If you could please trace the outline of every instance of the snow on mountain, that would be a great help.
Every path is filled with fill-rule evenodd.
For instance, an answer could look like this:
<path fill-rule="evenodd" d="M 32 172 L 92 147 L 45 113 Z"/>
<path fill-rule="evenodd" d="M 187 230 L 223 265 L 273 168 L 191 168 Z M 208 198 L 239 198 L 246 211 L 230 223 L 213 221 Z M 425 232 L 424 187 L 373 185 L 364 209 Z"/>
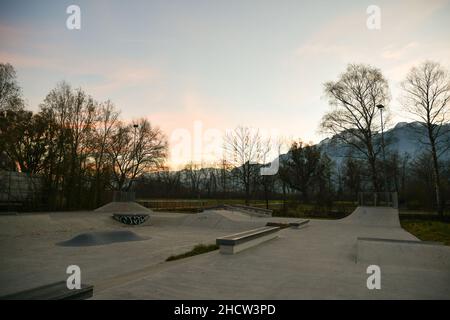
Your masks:
<path fill-rule="evenodd" d="M 399 122 L 392 128 L 384 132 L 384 135 L 386 143 L 386 153 L 397 151 L 400 155 L 409 154 L 411 158 L 413 158 L 426 151 L 428 146 L 420 141 L 427 141 L 426 130 L 424 126 L 418 122 Z M 339 166 L 342 161 L 353 151 L 353 156 L 358 158 L 358 153 L 354 152 L 353 148 L 344 142 L 336 135 L 330 138 L 326 138 L 316 145 L 325 153 Z M 446 140 L 450 144 L 450 124 L 446 124 L 441 130 L 448 132 L 443 138 L 442 141 Z M 443 160 L 450 160 L 450 150 L 441 156 Z M 374 141 L 380 141 L 381 133 L 379 133 L 374 137 Z M 281 160 L 285 159 L 287 154 L 279 156 Z"/>

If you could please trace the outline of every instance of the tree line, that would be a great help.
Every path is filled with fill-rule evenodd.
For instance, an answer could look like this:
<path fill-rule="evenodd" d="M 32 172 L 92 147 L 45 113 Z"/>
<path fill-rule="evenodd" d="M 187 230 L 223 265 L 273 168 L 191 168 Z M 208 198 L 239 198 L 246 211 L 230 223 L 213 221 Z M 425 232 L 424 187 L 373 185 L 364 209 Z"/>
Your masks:
<path fill-rule="evenodd" d="M 134 180 L 144 172 L 154 170 L 163 165 L 167 155 L 167 139 L 161 130 L 153 125 L 146 119 L 140 119 L 131 124 L 120 120 L 120 113 L 111 101 L 97 101 L 80 88 L 75 89 L 65 82 L 61 82 L 48 93 L 37 112 L 26 110 L 21 90 L 17 82 L 14 68 L 9 64 L 0 64 L 0 165 L 2 170 L 22 172 L 30 176 L 40 176 L 42 181 L 34 201 L 46 209 L 74 209 L 95 207 L 104 202 L 108 190 L 129 190 Z"/>
<path fill-rule="evenodd" d="M 385 128 L 389 117 L 389 111 L 390 95 L 388 82 L 379 69 L 368 65 L 358 64 L 350 64 L 344 73 L 340 75 L 337 81 L 330 81 L 325 84 L 325 93 L 332 108 L 322 119 L 321 128 L 326 132 L 334 134 L 345 143 L 350 146 L 357 155 L 362 157 L 371 175 L 372 185 L 372 191 L 392 191 L 388 181 L 390 177 L 386 168 L 385 142 L 379 132 Z M 420 126 L 418 131 L 419 135 L 417 142 L 423 145 L 424 155 L 431 160 L 431 174 L 433 190 L 426 188 L 426 192 L 432 192 L 435 198 L 434 207 L 439 214 L 443 214 L 445 203 L 443 182 L 441 177 L 443 170 L 440 158 L 450 149 L 449 132 L 449 119 L 450 79 L 448 71 L 437 62 L 426 61 L 421 64 L 412 68 L 401 83 L 402 92 L 400 99 L 402 115 L 419 121 Z M 384 189 L 380 182 L 384 180 Z M 383 121 L 382 111 L 385 117 Z"/>
<path fill-rule="evenodd" d="M 154 190 L 151 186 L 164 184 L 170 193 L 188 197 L 211 196 L 215 197 L 240 195 L 248 203 L 253 198 L 268 200 L 294 198 L 303 202 L 329 206 L 336 200 L 356 200 L 358 193 L 366 191 L 375 192 L 398 192 L 401 204 L 407 203 L 411 208 L 436 210 L 441 216 L 449 197 L 450 163 L 443 155 L 448 154 L 450 146 L 449 135 L 449 116 L 450 80 L 448 72 L 439 63 L 427 61 L 411 69 L 401 84 L 402 94 L 400 98 L 401 112 L 404 117 L 415 121 L 411 127 L 416 133 L 417 143 L 421 145 L 422 153 L 414 158 L 390 148 L 391 141 L 382 135 L 391 122 L 390 93 L 388 82 L 379 69 L 365 64 L 350 64 L 337 80 L 325 83 L 324 90 L 331 109 L 323 116 L 320 126 L 321 131 L 333 135 L 333 139 L 347 147 L 348 151 L 342 162 L 337 165 L 317 146 L 298 141 L 290 142 L 290 148 L 287 154 L 280 158 L 280 168 L 274 176 L 260 174 L 261 167 L 266 163 L 270 144 L 262 139 L 258 132 L 246 127 L 239 127 L 224 137 L 225 158 L 222 162 L 210 165 L 188 164 L 184 170 L 171 174 L 156 175 L 147 177 L 142 190 Z"/>
<path fill-rule="evenodd" d="M 397 191 L 401 202 L 416 208 L 434 209 L 442 215 L 449 197 L 450 163 L 444 159 L 450 148 L 449 133 L 449 113 L 450 83 L 448 71 L 436 62 L 427 61 L 411 69 L 401 84 L 402 92 L 400 99 L 402 115 L 416 121 L 413 129 L 417 131 L 417 143 L 422 145 L 423 154 L 414 158 L 391 148 L 391 141 L 382 134 L 391 124 L 390 92 L 388 82 L 379 69 L 363 64 L 349 64 L 344 72 L 335 80 L 324 83 L 324 91 L 331 109 L 323 116 L 320 125 L 322 132 L 333 135 L 333 140 L 346 146 L 348 151 L 340 163 L 335 163 L 319 146 L 305 143 L 301 140 L 276 142 L 261 138 L 259 131 L 241 125 L 225 135 L 223 139 L 224 158 L 212 164 L 187 163 L 183 170 L 173 171 L 165 164 L 168 146 L 165 135 L 144 118 L 129 124 L 120 120 L 119 113 L 111 101 L 98 102 L 81 89 L 74 89 L 63 81 L 49 92 L 36 113 L 25 110 L 22 96 L 11 64 L 0 64 L 0 164 L 3 169 L 19 171 L 44 178 L 44 199 L 49 208 L 76 208 L 96 206 L 104 202 L 108 190 L 134 190 L 140 198 L 243 198 L 248 205 L 252 199 L 264 199 L 267 207 L 271 199 L 289 199 L 330 207 L 336 201 L 355 201 L 358 193 L 366 191 Z M 279 157 L 279 167 L 276 174 L 262 175 L 261 170 L 269 166 L 274 149 L 280 149 L 281 144 L 289 144 L 289 152 Z"/>

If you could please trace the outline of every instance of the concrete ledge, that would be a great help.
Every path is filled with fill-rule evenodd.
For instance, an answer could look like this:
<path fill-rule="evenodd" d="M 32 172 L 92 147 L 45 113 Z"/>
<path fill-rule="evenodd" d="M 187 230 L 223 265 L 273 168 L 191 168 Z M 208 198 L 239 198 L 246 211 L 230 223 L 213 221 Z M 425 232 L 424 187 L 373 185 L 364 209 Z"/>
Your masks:
<path fill-rule="evenodd" d="M 289 223 L 289 226 L 292 228 L 299 228 L 301 226 L 308 224 L 310 220 L 303 220 L 305 221 L 293 222 Z"/>
<path fill-rule="evenodd" d="M 280 229 L 279 227 L 264 227 L 234 234 L 220 238 L 216 239 L 216 243 L 220 248 L 220 252 L 224 254 L 234 254 L 269 240 L 276 238 L 277 234 Z"/>
<path fill-rule="evenodd" d="M 413 267 L 429 269 L 439 269 L 450 270 L 450 247 L 435 242 L 391 239 L 367 238 L 357 238 L 357 248 L 356 263 L 362 263 L 375 264 L 380 266 L 385 265 L 401 265 L 407 267 Z"/>
<path fill-rule="evenodd" d="M 294 228 L 298 228 L 301 226 L 308 224 L 310 220 L 298 220 L 300 221 L 289 222 L 289 223 L 279 222 L 275 222 L 275 221 L 266 223 L 266 226 L 274 226 L 282 228 L 289 228 L 287 227 Z"/>

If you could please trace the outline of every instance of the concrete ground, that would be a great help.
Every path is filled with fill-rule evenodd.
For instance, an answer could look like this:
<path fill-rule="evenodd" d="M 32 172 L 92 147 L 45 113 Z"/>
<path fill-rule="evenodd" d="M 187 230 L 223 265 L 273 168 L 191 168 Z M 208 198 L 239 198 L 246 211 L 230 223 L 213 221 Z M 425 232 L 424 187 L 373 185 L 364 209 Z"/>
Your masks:
<path fill-rule="evenodd" d="M 82 269 L 82 282 L 94 284 L 94 299 L 446 299 L 450 298 L 450 247 L 433 251 L 434 245 L 416 247 L 412 250 L 389 242 L 377 241 L 377 254 L 366 254 L 367 250 L 358 250 L 359 238 L 374 238 L 418 241 L 400 227 L 397 210 L 386 208 L 358 208 L 352 215 L 341 220 L 312 220 L 305 228 L 280 230 L 278 238 L 234 255 L 222 255 L 218 251 L 171 262 L 163 262 L 169 255 L 184 252 L 199 243 L 213 243 L 216 237 L 265 225 L 267 221 L 290 221 L 295 219 L 249 217 L 242 213 L 219 210 L 196 214 L 152 213 L 148 224 L 136 227 L 128 227 L 112 220 L 108 214 L 87 212 L 20 216 L 0 216 L 0 295 L 41 285 L 66 278 L 65 269 L 69 264 L 78 264 Z M 59 247 L 54 243 L 68 239 L 81 232 L 91 231 L 117 230 L 122 228 L 150 238 L 144 241 L 127 242 L 93 247 Z M 368 275 L 365 270 L 374 258 L 381 268 L 381 290 L 368 290 L 366 284 Z M 431 264 L 422 263 L 424 259 L 432 259 L 440 262 Z"/>
<path fill-rule="evenodd" d="M 15 216 L 0 215 L 0 296 L 67 279 L 66 267 L 73 264 L 80 266 L 83 282 L 96 284 L 106 280 L 162 264 L 169 256 L 186 252 L 198 244 L 213 244 L 217 237 L 262 226 L 271 219 L 263 219 L 253 218 L 240 213 L 231 213 L 220 210 L 197 214 L 161 213 L 150 213 L 151 217 L 145 224 L 137 226 L 128 226 L 114 220 L 111 213 L 87 212 L 60 212 L 36 214 L 23 214 Z M 105 245 L 82 247 L 63 247 L 56 244 L 83 233 L 109 230 L 131 230 L 139 236 L 149 238 L 143 241 L 122 242 Z M 279 220 L 291 220 L 287 219 L 274 219 Z"/>

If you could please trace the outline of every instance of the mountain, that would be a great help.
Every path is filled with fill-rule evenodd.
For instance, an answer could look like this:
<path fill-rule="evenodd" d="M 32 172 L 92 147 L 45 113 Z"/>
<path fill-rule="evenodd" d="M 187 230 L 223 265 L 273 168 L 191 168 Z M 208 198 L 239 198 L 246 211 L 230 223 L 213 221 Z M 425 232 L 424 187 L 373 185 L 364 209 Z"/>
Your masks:
<path fill-rule="evenodd" d="M 422 140 L 427 142 L 426 129 L 420 122 L 399 122 L 392 128 L 384 132 L 384 136 L 386 143 L 386 153 L 397 151 L 400 155 L 409 154 L 411 158 L 413 158 L 424 152 L 428 146 L 420 142 Z M 341 140 L 337 134 L 331 138 L 327 138 L 318 143 L 317 146 L 335 162 L 337 167 L 353 149 Z M 446 131 L 446 134 L 441 141 L 445 140 L 450 144 L 450 124 L 445 124 L 441 130 Z M 441 160 L 450 160 L 450 149 L 446 153 L 441 156 Z M 375 140 L 379 140 L 382 134 L 378 133 L 375 137 Z M 281 160 L 286 159 L 287 154 L 279 156 Z"/>

